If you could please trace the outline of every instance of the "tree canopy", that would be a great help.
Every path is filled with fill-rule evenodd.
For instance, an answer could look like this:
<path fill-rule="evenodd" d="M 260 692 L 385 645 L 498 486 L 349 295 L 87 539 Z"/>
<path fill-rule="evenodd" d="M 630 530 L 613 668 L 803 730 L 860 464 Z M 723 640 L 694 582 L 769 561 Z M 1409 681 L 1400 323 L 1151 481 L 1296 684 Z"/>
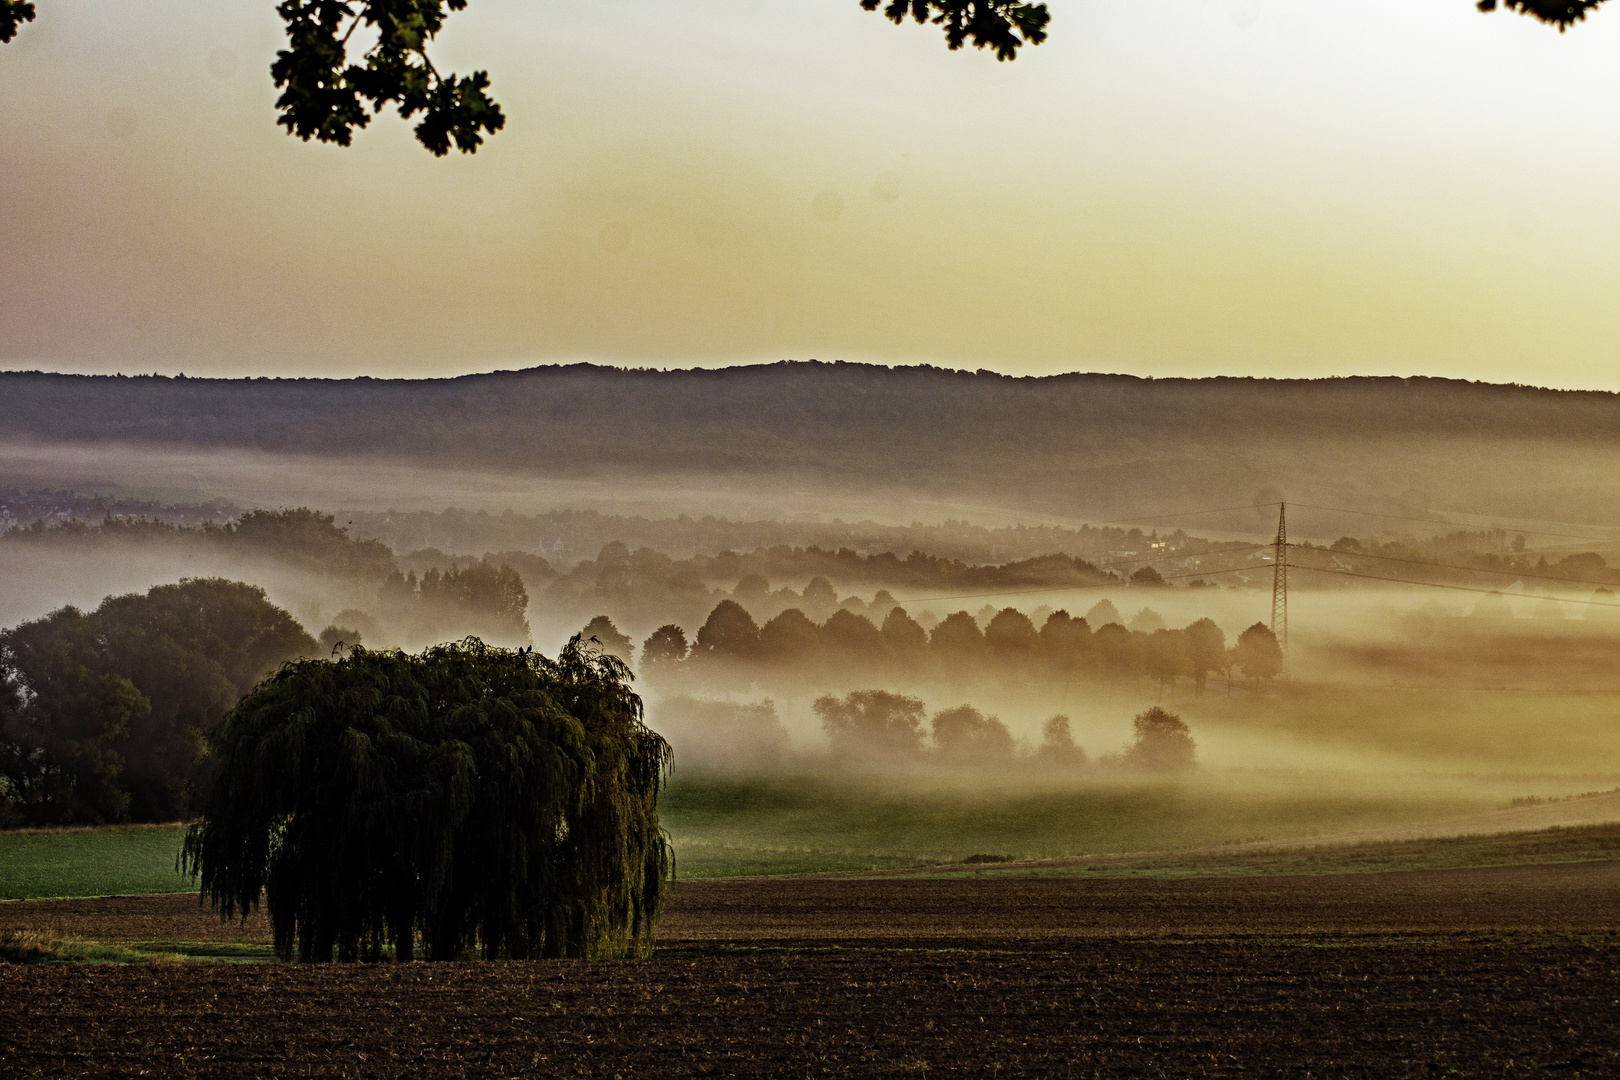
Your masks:
<path fill-rule="evenodd" d="M 195 579 L 155 587 L 148 592 L 107 598 L 93 613 L 67 607 L 0 633 L 0 824 L 49 825 L 124 821 L 168 821 L 183 817 L 205 762 L 207 732 L 263 677 L 287 659 L 315 652 L 316 644 L 290 614 L 270 603 L 260 587 L 221 579 Z"/>
<path fill-rule="evenodd" d="M 339 659 L 289 662 L 239 703 L 211 736 L 217 768 L 200 801 L 202 816 L 187 834 L 183 861 L 224 917 L 253 910 L 264 896 L 278 956 L 309 961 L 379 959 L 390 945 L 397 961 L 413 959 L 419 934 L 427 959 L 633 956 L 649 953 L 672 863 L 655 805 L 670 760 L 668 744 L 642 723 L 642 706 L 623 662 L 575 637 L 553 661 L 530 650 L 501 650 L 473 638 L 412 654 L 354 649 Z"/>
<path fill-rule="evenodd" d="M 505 125 L 505 114 L 489 94 L 489 72 L 478 69 L 468 76 L 439 72 L 427 52 L 450 14 L 466 9 L 467 0 L 284 0 L 275 8 L 285 25 L 289 47 L 279 51 L 270 73 L 282 93 L 276 103 L 279 124 L 301 139 L 350 145 L 354 130 L 366 128 L 372 117 L 393 106 L 402 118 L 421 117 L 414 130 L 418 141 L 437 157 L 447 154 L 452 147 L 469 154 Z M 941 27 L 950 51 L 968 45 L 993 51 L 1001 62 L 1014 60 L 1022 46 L 1043 43 L 1051 17 L 1046 4 L 1007 0 L 860 0 L 863 10 L 878 11 L 897 26 L 908 20 Z M 1582 19 L 1604 0 L 1500 0 L 1504 7 L 1558 27 L 1561 32 Z M 37 14 L 32 0 L 0 0 L 0 43 L 9 42 Z M 351 58 L 350 39 L 360 28 L 376 36 L 371 45 Z M 1495 11 L 1498 0 L 1477 0 L 1481 12 Z"/>

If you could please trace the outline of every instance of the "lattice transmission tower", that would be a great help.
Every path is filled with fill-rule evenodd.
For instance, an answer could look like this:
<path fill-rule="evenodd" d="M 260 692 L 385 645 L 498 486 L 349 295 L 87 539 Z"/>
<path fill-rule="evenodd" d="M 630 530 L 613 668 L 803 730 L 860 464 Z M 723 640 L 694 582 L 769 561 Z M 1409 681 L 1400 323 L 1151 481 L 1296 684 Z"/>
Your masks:
<path fill-rule="evenodd" d="M 1288 634 L 1287 565 L 1286 505 L 1280 502 L 1278 527 L 1274 545 L 1274 576 L 1271 621 L 1271 629 L 1277 640 L 1286 665 Z"/>

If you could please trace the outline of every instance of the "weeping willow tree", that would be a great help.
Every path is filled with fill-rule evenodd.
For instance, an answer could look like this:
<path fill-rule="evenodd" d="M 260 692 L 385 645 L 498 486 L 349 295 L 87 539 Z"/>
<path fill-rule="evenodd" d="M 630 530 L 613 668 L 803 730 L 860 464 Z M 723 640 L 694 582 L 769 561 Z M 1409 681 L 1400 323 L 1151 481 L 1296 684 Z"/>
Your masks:
<path fill-rule="evenodd" d="M 414 655 L 355 648 L 339 659 L 291 661 L 245 696 L 212 735 L 215 770 L 183 848 L 183 863 L 225 919 L 266 905 L 278 957 L 308 961 L 380 959 L 388 948 L 402 961 L 423 950 L 429 960 L 647 955 L 671 868 L 670 849 L 657 819 L 657 798 L 670 761 L 668 743 L 645 726 L 626 665 L 574 638 L 553 661 L 530 650 L 507 651 L 471 638 Z"/>

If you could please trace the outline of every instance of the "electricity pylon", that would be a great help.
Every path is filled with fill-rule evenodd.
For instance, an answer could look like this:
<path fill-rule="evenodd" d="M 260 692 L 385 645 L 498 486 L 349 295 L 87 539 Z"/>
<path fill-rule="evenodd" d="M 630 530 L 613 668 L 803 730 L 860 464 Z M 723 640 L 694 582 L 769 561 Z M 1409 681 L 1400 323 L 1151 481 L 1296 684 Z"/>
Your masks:
<path fill-rule="evenodd" d="M 1276 638 L 1286 664 L 1288 635 L 1287 564 L 1286 506 L 1280 502 L 1278 528 L 1274 544 L 1274 577 L 1271 618 L 1271 630 Z"/>

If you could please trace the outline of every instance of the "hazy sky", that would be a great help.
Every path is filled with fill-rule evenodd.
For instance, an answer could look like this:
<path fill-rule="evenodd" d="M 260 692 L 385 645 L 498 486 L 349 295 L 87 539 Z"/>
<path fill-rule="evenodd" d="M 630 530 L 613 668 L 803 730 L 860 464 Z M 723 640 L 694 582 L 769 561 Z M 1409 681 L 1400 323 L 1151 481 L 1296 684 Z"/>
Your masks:
<path fill-rule="evenodd" d="M 1472 0 L 1055 0 L 1051 40 L 1010 65 L 978 53 L 948 53 L 936 28 L 896 28 L 845 0 L 471 0 L 434 52 L 443 67 L 487 67 L 509 123 L 477 156 L 432 159 L 394 116 L 380 118 L 347 149 L 296 142 L 275 126 L 268 68 L 282 39 L 271 0 L 50 0 L 0 57 L 0 366 L 217 374 L 443 374 L 578 359 L 665 366 L 802 358 L 921 362 L 1022 373 L 1084 369 L 1156 375 L 1418 373 L 1620 390 L 1620 1 L 1566 36 L 1517 16 L 1476 14 Z"/>

